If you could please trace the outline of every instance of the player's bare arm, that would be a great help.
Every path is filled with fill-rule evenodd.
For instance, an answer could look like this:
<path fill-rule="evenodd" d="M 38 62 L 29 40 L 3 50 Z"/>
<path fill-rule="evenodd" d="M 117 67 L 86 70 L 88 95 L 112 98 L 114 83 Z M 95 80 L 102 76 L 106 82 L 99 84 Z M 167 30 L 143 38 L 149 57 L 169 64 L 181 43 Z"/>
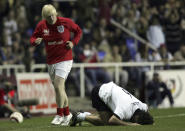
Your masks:
<path fill-rule="evenodd" d="M 88 120 L 91 124 L 93 121 L 93 124 L 97 125 L 99 124 L 100 126 L 103 122 L 104 125 L 119 125 L 128 126 L 132 126 L 141 125 L 139 124 L 130 122 L 126 122 L 121 120 L 116 116 L 110 112 L 106 111 L 99 111 L 97 115 L 93 114 L 89 115 L 91 116 L 86 116 L 86 120 Z M 96 123 L 95 120 L 95 115 L 96 117 Z M 94 118 L 91 117 L 94 116 Z"/>

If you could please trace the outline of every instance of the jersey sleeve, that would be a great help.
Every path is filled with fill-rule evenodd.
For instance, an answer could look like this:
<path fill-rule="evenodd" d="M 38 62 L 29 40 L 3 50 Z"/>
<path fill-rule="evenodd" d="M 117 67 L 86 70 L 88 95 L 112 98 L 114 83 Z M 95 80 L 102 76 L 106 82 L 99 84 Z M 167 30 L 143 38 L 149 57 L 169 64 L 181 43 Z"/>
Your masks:
<path fill-rule="evenodd" d="M 35 29 L 33 34 L 32 35 L 30 39 L 30 44 L 34 46 L 36 46 L 35 40 L 40 37 L 41 39 L 42 36 L 41 23 L 38 23 Z"/>
<path fill-rule="evenodd" d="M 81 37 L 82 33 L 82 31 L 80 27 L 70 19 L 66 19 L 69 25 L 69 27 L 70 31 L 74 33 L 74 37 L 73 37 L 72 41 L 74 45 L 77 45 Z"/>

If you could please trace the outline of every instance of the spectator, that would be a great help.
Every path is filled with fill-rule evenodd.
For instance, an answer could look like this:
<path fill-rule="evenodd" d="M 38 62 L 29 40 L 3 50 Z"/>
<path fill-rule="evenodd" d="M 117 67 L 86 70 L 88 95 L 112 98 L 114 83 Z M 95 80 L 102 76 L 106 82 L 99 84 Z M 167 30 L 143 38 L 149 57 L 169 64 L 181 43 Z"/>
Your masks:
<path fill-rule="evenodd" d="M 10 113 L 14 112 L 18 112 L 18 110 L 14 108 L 11 104 L 8 103 L 8 100 L 9 96 L 7 95 L 9 91 L 9 90 L 3 82 L 3 85 L 1 80 L 0 95 L 0 108 L 1 116 L 6 117 L 4 116 L 8 117 L 10 114 Z M 7 84 L 9 84 L 8 82 Z"/>
<path fill-rule="evenodd" d="M 168 62 L 173 60 L 173 57 L 171 53 L 167 50 L 166 45 L 161 45 L 159 48 L 159 53 L 162 61 L 164 62 Z"/>
<path fill-rule="evenodd" d="M 144 78 L 145 74 L 145 72 L 149 70 L 149 67 L 135 67 L 137 68 L 133 68 L 131 75 L 136 81 L 136 86 L 137 88 L 141 88 L 142 86 L 142 82 Z M 149 58 L 148 53 L 148 47 L 145 45 L 141 44 L 139 48 L 139 53 L 138 51 L 135 57 L 135 61 L 138 62 L 147 62 L 148 60 L 148 56 Z"/>
<path fill-rule="evenodd" d="M 124 43 L 120 45 L 120 51 L 123 63 L 124 62 L 128 62 L 132 60 L 132 58 L 128 48 L 127 49 L 127 45 Z"/>
<path fill-rule="evenodd" d="M 103 61 L 106 62 L 114 62 L 121 63 L 122 61 L 121 55 L 119 53 L 119 47 L 116 45 L 115 44 L 112 48 L 112 50 L 111 54 L 105 53 L 107 54 L 104 59 Z M 127 71 L 122 69 L 123 68 L 119 68 L 119 73 L 120 81 L 119 85 L 123 87 L 125 87 L 127 85 L 128 81 L 128 73 Z M 115 68 L 111 67 L 108 67 L 107 70 L 108 71 L 110 75 L 112 80 L 115 80 Z"/>
<path fill-rule="evenodd" d="M 90 19 L 94 24 L 97 20 L 98 14 L 97 16 L 98 8 L 98 7 L 96 3 L 97 2 L 99 1 L 94 1 L 90 0 L 86 1 L 82 0 L 78 0 L 76 3 L 78 8 L 75 8 L 79 10 L 78 11 L 79 15 L 78 13 L 79 23 L 82 27 L 85 23 L 84 23 L 86 19 Z M 92 6 L 95 4 L 97 6 Z M 87 8 L 84 8 L 85 7 Z"/>
<path fill-rule="evenodd" d="M 30 118 L 29 109 L 29 107 L 22 107 L 18 106 L 18 102 L 19 103 L 17 98 L 16 91 L 15 87 L 9 82 L 5 80 L 1 80 L 0 91 L 0 116 L 5 117 L 9 117 L 11 113 L 16 112 L 20 112 L 22 113 L 24 117 Z M 28 101 L 27 103 L 29 103 Z M 33 103 L 32 105 L 34 105 Z"/>
<path fill-rule="evenodd" d="M 11 46 L 12 44 L 12 34 L 16 32 L 18 30 L 17 23 L 15 19 L 15 14 L 13 10 L 11 10 L 6 18 L 4 18 L 4 23 L 3 21 L 4 26 L 4 30 L 6 35 L 7 35 L 7 43 L 6 44 Z"/>
<path fill-rule="evenodd" d="M 0 33 L 1 31 L 0 36 L 1 36 L 0 39 L 0 47 L 2 43 L 1 43 L 3 38 L 1 37 L 3 37 L 1 33 L 3 32 L 3 20 L 7 15 L 9 13 L 10 7 L 9 1 L 1 0 L 0 3 L 0 17 L 1 15 L 0 20 Z"/>
<path fill-rule="evenodd" d="M 103 0 L 99 1 L 99 17 L 102 18 L 103 18 L 107 21 L 105 22 L 109 22 L 111 15 L 110 16 L 111 12 L 111 9 L 109 5 L 110 3 L 111 2 L 106 0 Z"/>
<path fill-rule="evenodd" d="M 145 39 L 146 39 L 146 34 L 148 27 L 148 22 L 146 18 L 144 17 L 146 17 L 143 13 L 136 24 L 137 34 L 141 37 Z"/>
<path fill-rule="evenodd" d="M 5 64 L 6 56 L 5 55 L 4 48 L 1 47 L 0 50 L 0 65 L 1 65 Z"/>
<path fill-rule="evenodd" d="M 181 23 L 180 23 L 181 25 L 182 36 L 185 36 L 185 16 L 184 16 L 184 18 L 181 20 Z M 185 37 L 182 37 L 182 43 L 185 44 Z M 185 10 L 184 10 L 184 13 L 185 13 Z M 185 14 L 184 15 L 185 15 Z"/>
<path fill-rule="evenodd" d="M 93 25 L 90 19 L 88 20 L 86 20 L 85 25 L 82 30 L 83 32 L 83 41 L 88 41 L 92 40 L 92 31 Z"/>
<path fill-rule="evenodd" d="M 86 68 L 85 71 L 86 74 L 91 81 L 93 86 L 95 86 L 99 84 L 100 83 L 109 82 L 111 80 L 109 74 L 103 69 L 105 68 L 97 67 L 94 68 L 92 67 L 88 68 Z M 98 52 L 98 53 L 93 51 L 91 48 L 92 47 L 88 44 L 85 44 L 84 46 L 84 50 L 82 55 L 79 57 L 81 57 L 81 61 L 85 63 L 95 63 L 100 61 L 103 60 L 103 59 L 105 55 L 103 52 Z"/>
<path fill-rule="evenodd" d="M 99 29 L 100 34 L 102 38 L 105 38 L 106 36 L 106 30 L 108 25 L 106 19 L 105 18 L 101 18 L 100 20 Z"/>
<path fill-rule="evenodd" d="M 166 45 L 161 45 L 159 48 L 159 52 L 161 59 L 161 61 L 165 63 L 167 65 L 163 66 L 165 67 L 160 69 L 170 69 L 170 67 L 168 63 L 169 62 L 174 60 L 174 59 L 171 53 L 167 50 Z"/>
<path fill-rule="evenodd" d="M 166 20 L 165 21 L 164 29 L 165 27 L 165 33 L 166 39 L 167 49 L 173 54 L 178 50 L 180 49 L 181 39 L 182 41 L 181 35 L 180 20 L 181 22 L 180 17 L 177 10 L 174 9 L 174 10 L 169 11 L 169 15 L 168 13 Z"/>
<path fill-rule="evenodd" d="M 79 61 L 81 62 L 90 63 L 88 62 L 93 62 L 96 56 L 95 52 L 92 49 L 90 45 L 90 43 L 85 43 L 83 47 L 83 51 L 80 55 L 79 53 Z M 92 76 L 93 72 L 92 74 L 93 70 L 95 73 L 95 69 L 93 68 L 85 68 L 85 75 L 84 73 L 85 77 L 83 78 L 85 78 L 86 94 L 88 97 L 93 87 L 93 80 L 97 78 L 92 77 L 93 75 Z M 70 78 L 74 79 L 74 84 L 76 87 L 76 95 L 80 95 L 80 82 L 79 84 L 80 78 L 80 70 L 76 69 L 78 70 L 75 70 L 75 73 L 73 70 L 72 75 L 72 77 Z M 94 79 L 89 78 L 91 77 Z"/>
<path fill-rule="evenodd" d="M 134 13 L 136 18 L 136 21 L 139 21 L 137 20 L 141 17 L 140 16 L 139 6 L 136 1 L 132 1 L 134 2 L 131 2 L 131 11 L 132 9 Z"/>
<path fill-rule="evenodd" d="M 116 21 L 120 23 L 123 21 L 123 17 L 127 14 L 126 13 L 121 11 L 124 9 L 120 8 L 116 8 L 115 11 L 115 12 L 116 13 L 112 14 L 112 18 Z M 119 6 L 118 5 L 118 7 L 119 7 Z"/>
<path fill-rule="evenodd" d="M 159 45 L 165 44 L 165 38 L 162 27 L 161 26 L 157 17 L 153 17 L 151 20 L 151 25 L 150 25 L 148 30 L 147 33 L 147 37 L 149 41 L 153 46 L 154 44 L 154 47 L 158 48 L 161 46 Z"/>
<path fill-rule="evenodd" d="M 31 47 L 31 46 L 27 48 L 25 52 L 25 56 L 27 56 L 23 58 L 23 63 L 24 63 L 26 67 L 26 71 L 29 72 L 31 71 L 31 65 L 34 64 L 35 64 L 35 58 L 34 60 L 35 55 L 34 57 L 35 52 L 34 54 L 35 48 L 36 47 Z"/>
<path fill-rule="evenodd" d="M 143 44 L 140 44 L 139 47 L 139 49 L 135 57 L 135 61 L 138 62 L 144 62 L 148 61 L 148 54 L 149 56 L 148 51 L 148 46 Z"/>
<path fill-rule="evenodd" d="M 169 97 L 170 105 L 173 106 L 174 102 L 172 95 L 166 84 L 162 81 L 158 73 L 154 73 L 153 75 L 153 79 L 152 80 L 148 82 L 147 87 L 147 97 L 149 105 L 152 106 L 156 107 L 163 102 L 164 99 L 167 95 L 168 99 Z"/>
<path fill-rule="evenodd" d="M 24 47 L 19 45 L 18 41 L 14 41 L 13 44 L 12 48 L 12 52 L 14 55 L 14 64 L 22 64 L 23 63 L 24 53 Z"/>
<path fill-rule="evenodd" d="M 157 52 L 159 51 L 152 51 L 152 53 L 148 55 L 148 60 L 153 62 L 157 62 L 161 61 L 161 57 L 159 53 Z"/>
<path fill-rule="evenodd" d="M 185 45 L 183 44 L 182 44 L 179 51 L 177 51 L 174 55 L 174 59 L 177 61 L 184 61 L 185 59 Z"/>
<path fill-rule="evenodd" d="M 15 62 L 15 57 L 13 53 L 12 52 L 12 47 L 10 46 L 6 46 L 6 48 L 4 48 L 5 59 L 4 60 L 4 64 L 14 64 L 15 63 L 14 60 Z"/>
<path fill-rule="evenodd" d="M 117 14 L 116 10 L 117 12 L 118 10 L 118 8 L 120 12 L 120 16 L 125 16 L 127 11 L 126 10 L 126 9 L 123 2 L 125 2 L 121 0 L 117 2 L 116 2 L 112 5 L 111 12 L 111 14 L 112 16 Z"/>
<path fill-rule="evenodd" d="M 73 9 L 71 14 L 71 18 L 74 22 L 79 23 L 80 23 L 79 16 L 78 18 L 78 13 L 77 9 Z"/>
<path fill-rule="evenodd" d="M 122 20 L 122 23 L 126 28 L 135 33 L 136 31 L 136 24 L 134 23 L 136 23 L 138 19 L 136 18 L 136 14 L 134 13 L 137 13 L 132 10 L 129 10 L 126 16 L 126 18 Z"/>

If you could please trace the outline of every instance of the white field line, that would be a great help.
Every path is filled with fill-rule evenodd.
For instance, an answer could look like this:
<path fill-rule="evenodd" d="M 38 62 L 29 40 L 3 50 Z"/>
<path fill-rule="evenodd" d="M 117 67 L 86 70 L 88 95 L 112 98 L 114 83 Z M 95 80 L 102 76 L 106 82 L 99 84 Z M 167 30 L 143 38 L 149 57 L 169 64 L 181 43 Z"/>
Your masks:
<path fill-rule="evenodd" d="M 181 114 L 168 115 L 160 116 L 156 116 L 153 118 L 167 118 L 178 117 L 185 116 L 185 113 L 181 113 Z"/>

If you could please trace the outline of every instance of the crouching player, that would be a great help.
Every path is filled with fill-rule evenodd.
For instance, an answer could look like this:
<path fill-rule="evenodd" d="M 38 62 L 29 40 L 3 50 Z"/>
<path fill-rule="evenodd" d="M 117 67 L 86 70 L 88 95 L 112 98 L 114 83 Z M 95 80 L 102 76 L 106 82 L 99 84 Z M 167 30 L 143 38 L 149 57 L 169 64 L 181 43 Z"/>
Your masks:
<path fill-rule="evenodd" d="M 72 120 L 71 126 L 75 126 L 78 123 L 85 121 L 89 122 L 95 125 L 136 125 L 153 124 L 153 117 L 149 114 L 147 105 L 136 98 L 134 96 L 124 89 L 118 86 L 114 83 L 113 82 L 109 82 L 99 87 L 95 87 L 92 91 L 92 106 L 97 109 L 98 114 L 92 114 L 88 112 L 84 112 L 72 113 L 74 114 Z"/>

